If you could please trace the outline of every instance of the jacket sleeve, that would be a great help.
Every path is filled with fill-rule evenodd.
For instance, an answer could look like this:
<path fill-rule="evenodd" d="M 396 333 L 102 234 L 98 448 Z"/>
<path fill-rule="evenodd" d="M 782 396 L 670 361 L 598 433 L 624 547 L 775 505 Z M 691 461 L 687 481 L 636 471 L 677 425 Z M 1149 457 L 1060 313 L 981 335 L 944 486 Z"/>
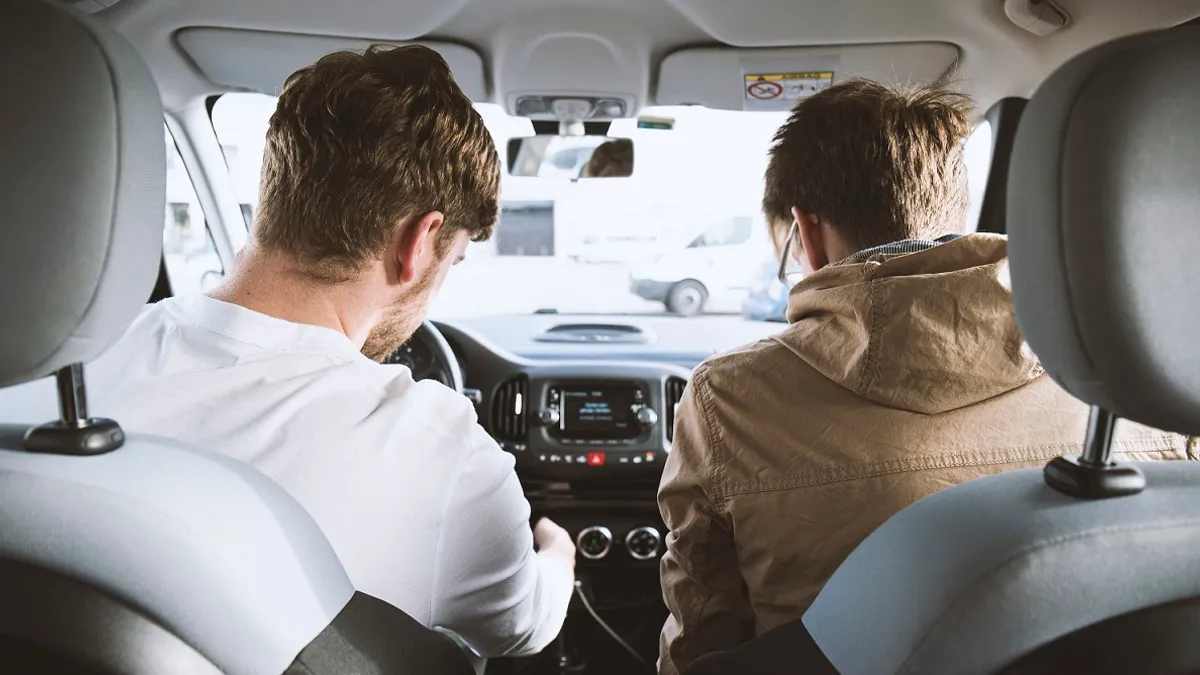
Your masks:
<path fill-rule="evenodd" d="M 678 407 L 672 448 L 665 465 L 659 491 L 660 511 L 668 530 L 666 551 L 661 562 L 661 580 L 665 603 L 670 613 L 660 636 L 659 675 L 675 675 L 684 671 L 694 660 L 707 653 L 730 649 L 753 637 L 754 623 L 750 602 L 740 571 L 735 540 L 729 521 L 723 511 L 713 478 L 724 455 L 712 420 L 713 410 L 702 367 L 697 369 Z"/>
<path fill-rule="evenodd" d="M 431 603 L 431 625 L 452 630 L 484 657 L 516 656 L 536 654 L 555 639 L 563 625 L 573 590 L 573 571 L 567 563 L 550 556 L 535 553 L 530 522 L 530 508 L 513 468 L 513 458 L 502 450 L 478 427 L 473 435 L 476 449 L 467 455 L 453 484 L 446 486 L 448 496 L 446 510 L 439 529 Z"/>

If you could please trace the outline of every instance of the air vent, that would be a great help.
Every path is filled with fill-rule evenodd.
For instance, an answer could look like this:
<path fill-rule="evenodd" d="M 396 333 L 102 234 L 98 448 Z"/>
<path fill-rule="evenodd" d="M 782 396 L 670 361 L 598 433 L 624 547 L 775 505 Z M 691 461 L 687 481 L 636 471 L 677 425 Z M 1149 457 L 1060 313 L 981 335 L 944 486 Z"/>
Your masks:
<path fill-rule="evenodd" d="M 506 381 L 498 387 L 493 396 L 492 405 L 491 425 L 493 434 L 497 439 L 513 441 L 523 441 L 527 439 L 528 380 L 524 377 L 518 377 Z"/>
<path fill-rule="evenodd" d="M 677 406 L 682 398 L 687 381 L 682 378 L 676 377 L 669 377 L 665 384 L 665 401 L 666 405 L 665 416 L 667 439 L 669 441 L 673 440 L 675 419 Z"/>
<path fill-rule="evenodd" d="M 652 341 L 653 335 L 637 326 L 622 324 L 599 324 L 579 323 L 577 324 L 560 324 L 534 336 L 534 340 L 541 342 L 555 342 L 617 344 L 644 344 Z"/>

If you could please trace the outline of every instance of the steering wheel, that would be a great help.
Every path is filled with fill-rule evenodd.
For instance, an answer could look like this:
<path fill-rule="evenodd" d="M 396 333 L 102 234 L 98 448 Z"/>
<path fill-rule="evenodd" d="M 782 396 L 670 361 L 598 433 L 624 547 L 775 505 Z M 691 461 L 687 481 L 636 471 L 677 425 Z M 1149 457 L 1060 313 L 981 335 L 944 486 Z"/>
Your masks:
<path fill-rule="evenodd" d="M 446 339 L 433 323 L 426 319 L 408 341 L 385 359 L 383 363 L 405 365 L 411 370 L 414 381 L 432 379 L 438 381 L 462 394 L 464 388 L 463 375 L 457 358 Z"/>

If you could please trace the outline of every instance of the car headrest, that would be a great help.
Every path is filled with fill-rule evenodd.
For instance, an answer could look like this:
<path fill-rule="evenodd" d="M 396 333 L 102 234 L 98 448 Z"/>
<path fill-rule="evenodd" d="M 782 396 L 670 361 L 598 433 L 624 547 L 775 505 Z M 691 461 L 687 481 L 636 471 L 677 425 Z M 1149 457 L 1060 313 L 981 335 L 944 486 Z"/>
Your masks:
<path fill-rule="evenodd" d="M 165 205 L 165 157 L 162 103 L 149 70 L 129 44 L 101 22 L 54 3 L 38 0 L 5 0 L 0 3 L 0 90 L 6 94 L 0 117 L 0 387 L 44 377 L 71 363 L 88 361 L 101 353 L 125 330 L 149 297 L 160 261 Z"/>
<path fill-rule="evenodd" d="M 1082 53 L 1050 76 L 1031 98 L 1018 129 L 1009 173 L 1008 226 L 1012 286 L 1019 325 L 1049 374 L 1077 398 L 1126 418 L 1174 432 L 1200 435 L 1200 277 L 1196 273 L 1200 242 L 1200 81 L 1192 75 L 1200 57 L 1200 27 L 1188 26 L 1119 40 Z"/>

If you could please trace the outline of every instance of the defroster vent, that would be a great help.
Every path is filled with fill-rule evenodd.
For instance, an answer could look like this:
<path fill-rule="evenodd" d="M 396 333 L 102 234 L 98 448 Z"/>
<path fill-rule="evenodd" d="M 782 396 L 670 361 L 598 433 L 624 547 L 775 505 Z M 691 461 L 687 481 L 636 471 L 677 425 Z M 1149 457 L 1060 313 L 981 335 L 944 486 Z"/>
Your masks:
<path fill-rule="evenodd" d="M 676 414 L 676 410 L 681 399 L 687 383 L 685 379 L 672 376 L 667 379 L 665 385 L 665 400 L 666 406 L 665 415 L 666 430 L 668 442 L 673 440 Z"/>
<path fill-rule="evenodd" d="M 527 428 L 528 410 L 530 403 L 528 399 L 528 378 L 518 377 L 506 381 L 497 388 L 492 398 L 491 424 L 493 435 L 499 439 L 511 441 L 525 441 L 527 437 Z"/>

